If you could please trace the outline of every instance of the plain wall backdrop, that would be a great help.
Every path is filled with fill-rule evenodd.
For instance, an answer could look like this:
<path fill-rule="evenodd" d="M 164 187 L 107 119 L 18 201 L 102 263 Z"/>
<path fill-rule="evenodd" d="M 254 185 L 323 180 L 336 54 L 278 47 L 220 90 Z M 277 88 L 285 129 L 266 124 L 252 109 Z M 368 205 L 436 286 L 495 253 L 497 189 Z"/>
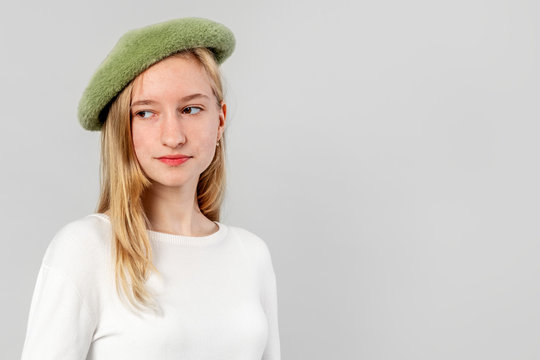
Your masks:
<path fill-rule="evenodd" d="M 20 358 L 32 293 L 43 254 L 55 233 L 68 222 L 94 212 L 99 188 L 99 133 L 83 131 L 76 118 L 77 101 L 93 72 L 122 34 L 131 29 L 177 17 L 203 16 L 227 25 L 236 34 L 237 48 L 223 66 L 229 114 L 226 138 L 228 153 L 228 189 L 222 222 L 254 231 L 269 244 L 277 277 L 282 359 L 444 360 L 449 359 L 540 359 L 540 182 L 539 101 L 540 91 L 539 2 L 522 0 L 384 1 L 102 1 L 25 1 L 0 4 L 1 200 L 1 308 L 0 359 Z"/>

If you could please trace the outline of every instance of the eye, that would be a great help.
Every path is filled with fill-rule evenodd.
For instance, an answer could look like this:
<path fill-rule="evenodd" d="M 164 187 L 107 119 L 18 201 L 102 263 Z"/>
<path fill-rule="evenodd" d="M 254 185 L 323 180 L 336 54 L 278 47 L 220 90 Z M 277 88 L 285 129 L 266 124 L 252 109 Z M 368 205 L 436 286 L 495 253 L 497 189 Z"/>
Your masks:
<path fill-rule="evenodd" d="M 140 111 L 135 114 L 135 115 L 141 118 L 145 119 L 150 117 L 153 113 L 150 111 Z"/>
<path fill-rule="evenodd" d="M 199 113 L 202 109 L 198 107 L 187 107 L 182 110 L 182 113 L 193 115 Z"/>

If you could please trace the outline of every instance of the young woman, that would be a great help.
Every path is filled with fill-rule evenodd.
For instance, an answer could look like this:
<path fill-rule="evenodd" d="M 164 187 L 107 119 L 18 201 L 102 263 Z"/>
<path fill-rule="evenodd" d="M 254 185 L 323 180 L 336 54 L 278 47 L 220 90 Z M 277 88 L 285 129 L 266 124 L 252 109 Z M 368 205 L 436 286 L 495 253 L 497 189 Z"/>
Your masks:
<path fill-rule="evenodd" d="M 213 21 L 197 18 L 183 18 L 131 31 L 122 37 L 95 73 L 79 104 L 79 121 L 87 130 L 102 130 L 102 189 L 97 212 L 67 224 L 56 235 L 47 249 L 39 272 L 32 300 L 22 358 L 27 359 L 198 359 L 280 359 L 280 343 L 278 329 L 276 280 L 268 247 L 261 238 L 242 228 L 219 222 L 225 182 L 225 127 L 227 110 L 218 66 L 233 52 L 235 41 L 229 29 Z"/>

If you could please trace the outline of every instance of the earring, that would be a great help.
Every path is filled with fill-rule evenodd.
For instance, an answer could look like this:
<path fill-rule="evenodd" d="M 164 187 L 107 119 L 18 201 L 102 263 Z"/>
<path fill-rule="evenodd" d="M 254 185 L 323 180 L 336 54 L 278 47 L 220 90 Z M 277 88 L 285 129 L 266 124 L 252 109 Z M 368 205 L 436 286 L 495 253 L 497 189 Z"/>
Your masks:
<path fill-rule="evenodd" d="M 216 147 L 219 147 L 220 145 L 219 141 L 220 141 L 219 139 L 216 145 Z"/>

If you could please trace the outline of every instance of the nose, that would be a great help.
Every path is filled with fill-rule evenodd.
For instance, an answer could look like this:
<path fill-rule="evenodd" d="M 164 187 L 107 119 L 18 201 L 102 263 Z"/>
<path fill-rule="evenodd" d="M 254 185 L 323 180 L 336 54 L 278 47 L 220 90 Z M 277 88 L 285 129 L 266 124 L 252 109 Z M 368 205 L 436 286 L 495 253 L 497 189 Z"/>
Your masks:
<path fill-rule="evenodd" d="M 161 124 L 161 140 L 162 144 L 171 148 L 175 148 L 182 144 L 186 141 L 185 133 L 183 127 L 180 116 L 177 115 L 176 112 L 171 111 L 163 114 Z"/>

